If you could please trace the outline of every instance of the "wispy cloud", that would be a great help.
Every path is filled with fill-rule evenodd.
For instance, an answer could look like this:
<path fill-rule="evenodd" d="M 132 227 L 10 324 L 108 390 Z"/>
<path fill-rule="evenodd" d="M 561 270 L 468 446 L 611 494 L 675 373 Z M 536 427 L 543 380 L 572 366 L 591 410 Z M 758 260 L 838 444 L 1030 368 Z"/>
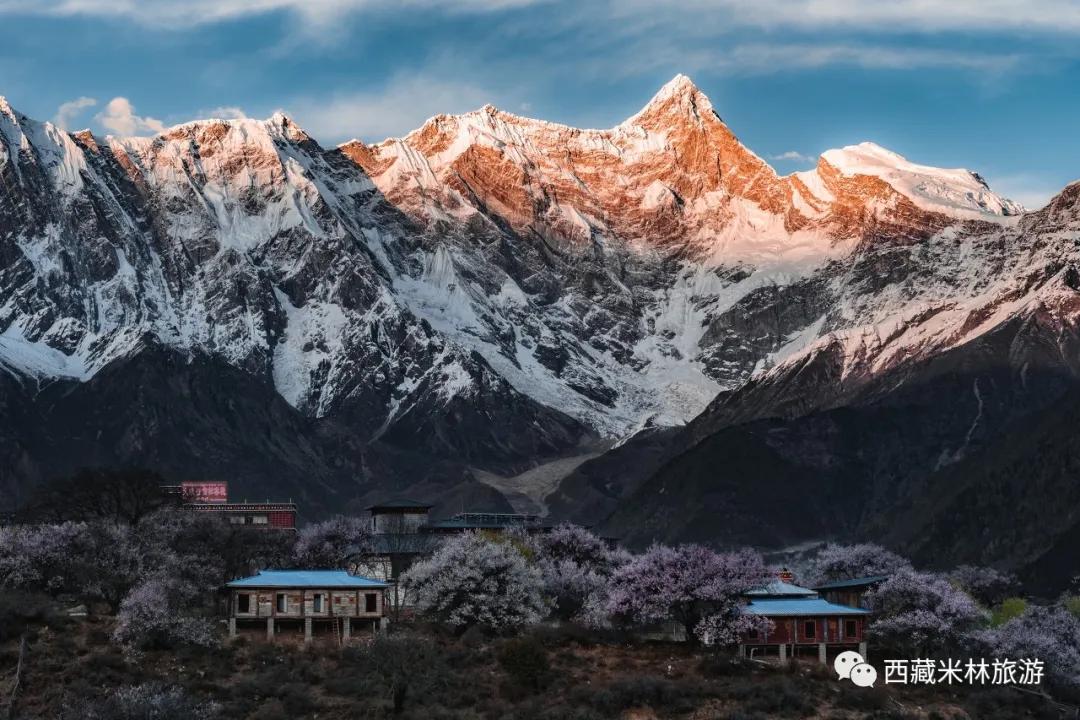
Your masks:
<path fill-rule="evenodd" d="M 652 0 L 614 0 L 610 6 L 615 14 L 624 17 L 644 16 L 675 23 L 691 24 L 703 31 L 707 29 L 715 33 L 717 26 L 712 22 L 721 20 L 730 26 L 835 30 L 844 28 L 889 33 L 956 31 L 960 32 L 987 31 L 996 33 L 1012 31 L 1038 31 L 1058 34 L 1080 32 L 1080 5 L 1073 0 L 1028 0 L 1021 4 L 1012 0 L 891 0 L 887 2 L 867 2 L 863 0 L 681 0 L 668 2 Z"/>
<path fill-rule="evenodd" d="M 234 106 L 220 106 L 212 108 L 199 110 L 195 115 L 201 119 L 243 119 L 249 117 L 247 113 L 242 108 Z"/>
<path fill-rule="evenodd" d="M 732 70 L 756 73 L 771 73 L 793 68 L 817 68 L 834 65 L 846 65 L 882 69 L 911 69 L 943 67 L 999 72 L 1015 68 L 1023 59 L 1017 54 L 996 54 L 910 47 L 882 47 L 840 44 L 836 45 L 790 44 L 753 44 L 738 46 L 716 58 L 718 64 Z"/>
<path fill-rule="evenodd" d="M 478 108 L 493 99 L 491 93 L 466 81 L 444 80 L 420 75 L 396 77 L 381 90 L 339 95 L 323 98 L 301 98 L 289 104 L 286 109 L 296 121 L 315 137 L 327 142 L 334 142 L 356 137 L 367 140 L 379 140 L 392 136 L 400 136 L 418 127 L 428 118 L 439 113 L 458 113 Z"/>
<path fill-rule="evenodd" d="M 887 2 L 867 2 L 863 0 L 611 0 L 592 3 L 590 13 L 618 21 L 641 16 L 656 21 L 682 18 L 685 23 L 716 32 L 717 27 L 741 27 L 826 29 L 849 28 L 894 33 L 914 31 L 991 31 L 1032 31 L 1058 33 L 1080 33 L 1080 5 L 1073 0 L 1027 0 L 1021 4 L 1011 0 L 891 0 Z M 152 25 L 186 27 L 281 11 L 290 12 L 315 23 L 327 23 L 348 15 L 363 12 L 411 13 L 434 9 L 450 13 L 504 11 L 543 3 L 578 8 L 577 4 L 557 3 L 552 0 L 0 0 L 0 12 L 65 16 L 79 15 L 121 17 Z"/>
<path fill-rule="evenodd" d="M 135 108 L 127 98 L 121 97 L 115 97 L 107 103 L 101 112 L 94 117 L 104 128 L 112 133 L 123 136 L 159 133 L 165 130 L 165 126 L 161 121 L 151 117 L 145 117 L 135 114 Z"/>
<path fill-rule="evenodd" d="M 58 108 L 56 114 L 53 119 L 53 123 L 60 128 L 66 130 L 69 128 L 73 120 L 79 116 L 87 109 L 96 105 L 98 100 L 90 97 L 82 96 L 72 100 L 61 104 Z"/>
<path fill-rule="evenodd" d="M 413 12 L 426 9 L 439 9 L 449 12 L 480 12 L 495 11 L 535 4 L 544 0 L 0 0 L 0 13 L 12 13 L 59 16 L 88 16 L 125 18 L 147 25 L 165 28 L 185 28 L 277 12 L 290 12 L 311 24 L 328 25 L 345 16 L 362 12 Z"/>
<path fill-rule="evenodd" d="M 769 156 L 769 159 L 776 161 L 784 161 L 804 163 L 814 162 L 816 160 L 812 156 L 806 155 L 794 150 L 790 150 L 785 152 Z"/>
<path fill-rule="evenodd" d="M 704 47 L 677 46 L 646 37 L 628 41 L 626 47 L 636 48 L 626 55 L 600 57 L 588 68 L 581 71 L 600 76 L 633 77 L 659 69 L 675 67 L 684 72 L 722 72 L 726 74 L 747 76 L 779 74 L 796 70 L 810 70 L 831 67 L 854 67 L 882 70 L 912 70 L 938 68 L 972 71 L 990 76 L 999 75 L 1026 67 L 1032 60 L 1021 53 L 1000 53 L 886 45 L 830 44 L 826 42 L 816 44 L 785 41 L 779 38 L 769 43 L 748 43 L 725 47 L 720 42 Z"/>

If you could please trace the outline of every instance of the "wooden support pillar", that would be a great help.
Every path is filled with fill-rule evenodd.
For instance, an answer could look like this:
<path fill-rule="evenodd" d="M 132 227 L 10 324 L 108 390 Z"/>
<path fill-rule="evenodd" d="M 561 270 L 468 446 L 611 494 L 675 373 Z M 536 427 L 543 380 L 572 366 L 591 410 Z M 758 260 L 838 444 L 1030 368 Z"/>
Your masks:
<path fill-rule="evenodd" d="M 275 631 L 275 622 L 273 617 L 267 617 L 267 641 L 274 641 Z"/>
<path fill-rule="evenodd" d="M 236 628 L 236 617 L 230 617 L 228 622 L 229 638 L 235 638 L 237 633 Z"/>
<path fill-rule="evenodd" d="M 304 639 L 305 643 L 310 643 L 312 640 L 312 618 L 309 617 L 304 619 L 304 631 L 305 635 Z"/>
<path fill-rule="evenodd" d="M 862 657 L 864 662 L 869 662 L 867 643 L 864 641 L 859 643 L 859 653 Z"/>
<path fill-rule="evenodd" d="M 779 659 L 781 664 L 787 663 L 787 645 L 782 643 L 779 647 Z"/>
<path fill-rule="evenodd" d="M 351 631 L 351 618 L 347 616 L 343 618 L 342 640 L 348 641 L 350 637 Z"/>
<path fill-rule="evenodd" d="M 823 642 L 818 644 L 818 658 L 820 663 L 824 665 L 827 664 L 827 652 L 826 643 Z"/>
<path fill-rule="evenodd" d="M 738 654 L 740 658 L 742 658 L 746 656 L 746 646 L 743 644 L 739 644 L 738 647 Z"/>

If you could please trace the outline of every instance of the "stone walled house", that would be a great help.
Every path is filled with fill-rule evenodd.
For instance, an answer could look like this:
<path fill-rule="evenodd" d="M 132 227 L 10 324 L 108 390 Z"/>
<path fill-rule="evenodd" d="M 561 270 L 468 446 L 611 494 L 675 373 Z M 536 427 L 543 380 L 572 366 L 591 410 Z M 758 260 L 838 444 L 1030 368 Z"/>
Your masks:
<path fill-rule="evenodd" d="M 302 637 L 306 643 L 318 636 L 331 638 L 336 641 L 346 641 L 360 631 L 374 633 L 383 627 L 386 583 L 366 577 L 351 575 L 343 570 L 265 570 L 256 575 L 227 583 L 229 595 L 229 631 L 231 636 L 256 630 L 270 640 L 280 637 Z"/>

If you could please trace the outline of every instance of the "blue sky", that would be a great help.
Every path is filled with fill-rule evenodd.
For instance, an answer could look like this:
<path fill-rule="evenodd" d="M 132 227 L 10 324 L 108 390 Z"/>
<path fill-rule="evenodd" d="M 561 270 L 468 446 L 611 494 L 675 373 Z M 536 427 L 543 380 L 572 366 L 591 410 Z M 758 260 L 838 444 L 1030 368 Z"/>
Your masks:
<path fill-rule="evenodd" d="M 403 134 L 436 112 L 462 112 L 490 102 L 512 112 L 580 126 L 610 127 L 636 111 L 665 82 L 680 71 L 692 77 L 742 141 L 784 173 L 811 166 L 820 151 L 870 139 L 920 163 L 977 169 L 1000 191 L 1035 207 L 1080 174 L 1080 3 L 1075 0 L 685 0 L 574 0 L 187 0 L 0 0 L 0 93 L 25 114 L 103 133 L 147 134 L 167 125 L 210 115 L 265 117 L 282 108 L 326 146 L 354 137 L 370 140 Z"/>

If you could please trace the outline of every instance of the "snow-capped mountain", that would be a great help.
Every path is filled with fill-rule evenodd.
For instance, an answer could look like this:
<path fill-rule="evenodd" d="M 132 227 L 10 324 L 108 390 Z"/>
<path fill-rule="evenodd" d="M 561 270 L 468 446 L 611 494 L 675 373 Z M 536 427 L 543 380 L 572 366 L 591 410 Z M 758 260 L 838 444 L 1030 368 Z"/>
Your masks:
<path fill-rule="evenodd" d="M 678 424 L 694 417 L 719 390 L 739 387 L 755 370 L 817 337 L 816 315 L 794 318 L 771 332 L 736 328 L 741 308 L 852 253 L 861 243 L 902 244 L 969 220 L 1000 224 L 1023 209 L 993 193 L 976 174 L 918 166 L 871 143 L 827 152 L 814 170 L 783 177 L 741 144 L 713 110 L 709 101 L 685 76 L 677 76 L 634 116 L 610 130 L 583 130 L 523 118 L 488 107 L 463 116 L 436 116 L 410 135 L 371 146 L 353 140 L 340 149 L 361 166 L 390 201 L 416 219 L 440 245 L 440 272 L 475 273 L 480 266 L 497 273 L 485 283 L 458 282 L 457 276 L 425 278 L 453 290 L 474 312 L 437 323 L 454 305 L 446 298 L 420 297 L 421 311 L 448 335 L 483 354 L 515 387 L 612 435 L 643 423 Z M 516 341 L 493 354 L 490 339 L 505 334 L 506 321 L 521 328 Z M 523 324 L 505 302 L 507 289 L 526 302 Z"/>
<path fill-rule="evenodd" d="M 515 116 L 488 106 L 460 116 L 436 116 L 404 138 L 325 149 L 288 118 L 194 121 L 149 138 L 103 138 L 30 120 L 0 99 L 0 365 L 24 384 L 86 383 L 108 367 L 152 347 L 223 363 L 269 386 L 304 418 L 340 420 L 363 443 L 387 438 L 457 457 L 482 467 L 493 459 L 522 465 L 568 451 L 584 436 L 622 437 L 645 425 L 675 426 L 693 419 L 718 396 L 783 373 L 826 347 L 843 346 L 846 374 L 863 374 L 962 344 L 1052 292 L 1031 273 L 1067 255 L 1059 240 L 1075 235 L 997 195 L 975 173 L 917 165 L 870 142 L 825 152 L 813 170 L 781 176 L 737 139 L 690 80 L 678 75 L 633 117 L 608 130 L 584 130 Z"/>

